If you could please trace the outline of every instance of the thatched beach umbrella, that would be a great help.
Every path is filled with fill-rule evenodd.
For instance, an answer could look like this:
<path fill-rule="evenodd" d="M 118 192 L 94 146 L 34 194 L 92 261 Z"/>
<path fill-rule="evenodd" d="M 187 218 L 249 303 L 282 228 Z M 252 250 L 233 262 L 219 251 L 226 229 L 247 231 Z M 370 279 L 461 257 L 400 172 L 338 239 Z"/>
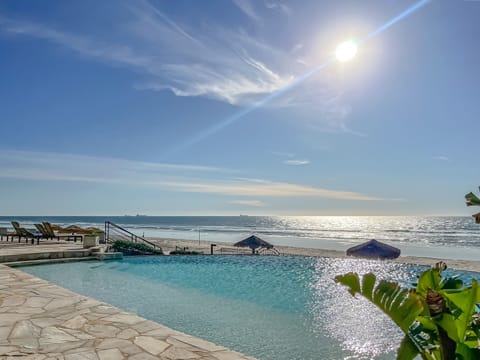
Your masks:
<path fill-rule="evenodd" d="M 252 254 L 255 254 L 255 250 L 258 248 L 263 248 L 270 249 L 274 247 L 273 245 L 263 240 L 257 236 L 255 235 L 251 235 L 245 239 L 234 244 L 235 247 L 248 247 L 252 250 Z"/>
<path fill-rule="evenodd" d="M 82 228 L 76 225 L 70 225 L 70 226 L 63 228 L 60 232 L 72 233 L 81 234 L 89 234 L 92 232 L 91 230 Z"/>
<path fill-rule="evenodd" d="M 350 256 L 373 259 L 394 259 L 400 256 L 400 249 L 394 247 L 378 241 L 373 239 L 371 240 L 356 246 L 347 249 L 346 254 Z"/>

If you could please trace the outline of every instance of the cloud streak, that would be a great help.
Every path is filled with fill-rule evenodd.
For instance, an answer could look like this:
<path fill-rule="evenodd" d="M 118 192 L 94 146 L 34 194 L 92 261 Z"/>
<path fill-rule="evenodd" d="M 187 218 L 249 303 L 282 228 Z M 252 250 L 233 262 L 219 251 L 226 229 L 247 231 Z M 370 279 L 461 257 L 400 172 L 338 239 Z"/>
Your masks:
<path fill-rule="evenodd" d="M 259 200 L 235 200 L 230 202 L 230 203 L 254 207 L 261 207 L 266 206 L 266 203 L 263 202 Z"/>
<path fill-rule="evenodd" d="M 292 12 L 291 8 L 282 2 L 280 1 L 265 1 L 265 5 L 268 9 L 272 9 L 279 10 L 286 14 L 286 15 L 290 15 Z"/>
<path fill-rule="evenodd" d="M 333 190 L 321 188 L 288 183 L 256 179 L 239 179 L 233 180 L 210 182 L 206 183 L 198 182 L 168 183 L 162 184 L 174 188 L 179 191 L 189 192 L 210 193 L 214 193 L 226 195 L 257 196 L 270 197 L 305 197 L 310 196 L 342 200 L 380 201 L 385 199 L 354 192 Z"/>
<path fill-rule="evenodd" d="M 342 200 L 371 201 L 380 201 L 385 199 L 356 192 L 330 189 L 276 181 L 270 180 L 234 177 L 235 170 L 220 168 L 182 164 L 167 164 L 67 154 L 7 150 L 0 153 L 0 178 L 10 178 L 34 181 L 48 181 L 94 183 L 134 187 L 147 187 L 168 191 L 213 194 L 225 196 L 262 197 L 284 198 L 289 197 L 315 197 Z"/>
<path fill-rule="evenodd" d="M 311 161 L 307 160 L 294 159 L 284 160 L 284 164 L 292 166 L 300 166 L 310 164 L 310 162 Z"/>
<path fill-rule="evenodd" d="M 233 0 L 233 2 L 246 16 L 259 23 L 261 22 L 261 18 L 256 12 L 251 1 L 249 0 Z"/>
<path fill-rule="evenodd" d="M 439 155 L 441 156 L 433 156 L 433 158 L 434 160 L 443 161 L 447 162 L 451 160 L 450 159 L 448 156 Z"/>

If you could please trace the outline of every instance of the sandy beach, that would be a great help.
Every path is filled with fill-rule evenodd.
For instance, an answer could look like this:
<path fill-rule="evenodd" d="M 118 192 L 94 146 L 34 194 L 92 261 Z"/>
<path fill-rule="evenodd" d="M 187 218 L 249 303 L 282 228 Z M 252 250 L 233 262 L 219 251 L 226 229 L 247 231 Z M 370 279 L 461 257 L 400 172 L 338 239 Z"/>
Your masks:
<path fill-rule="evenodd" d="M 148 238 L 148 240 L 157 243 L 167 253 L 178 248 L 187 248 L 191 251 L 198 251 L 206 254 L 210 254 L 210 245 L 213 243 L 217 244 L 214 250 L 216 254 L 220 253 L 221 249 L 228 251 L 240 251 L 234 247 L 232 243 L 222 242 L 212 242 L 204 240 L 199 241 L 195 240 L 188 240 L 168 238 Z M 453 269 L 469 271 L 480 272 L 480 261 L 476 261 L 457 259 L 443 259 L 430 257 L 400 256 L 397 260 L 386 260 L 403 263 L 431 266 L 440 261 L 444 261 L 449 268 Z M 275 246 L 276 249 L 283 255 L 320 257 L 341 258 L 347 258 L 345 251 L 284 246 Z M 244 249 L 247 254 L 250 249 Z"/>

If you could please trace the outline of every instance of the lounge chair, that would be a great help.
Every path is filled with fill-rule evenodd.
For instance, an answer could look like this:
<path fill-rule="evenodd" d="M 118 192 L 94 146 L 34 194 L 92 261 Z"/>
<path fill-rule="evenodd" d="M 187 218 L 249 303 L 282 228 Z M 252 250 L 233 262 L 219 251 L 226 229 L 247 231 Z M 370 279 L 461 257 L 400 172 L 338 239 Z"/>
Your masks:
<path fill-rule="evenodd" d="M 11 222 L 11 223 L 15 231 L 9 234 L 11 237 L 13 242 L 13 240 L 16 235 L 19 239 L 19 243 L 20 242 L 22 235 L 21 227 L 20 226 L 18 222 L 14 221 Z M 8 241 L 8 236 L 7 239 Z"/>
<path fill-rule="evenodd" d="M 48 239 L 54 239 L 54 235 L 53 237 L 45 228 L 43 224 L 34 224 L 37 229 L 42 235 L 43 238 Z"/>
<path fill-rule="evenodd" d="M 48 222 L 43 222 L 43 226 L 50 238 L 54 239 L 55 237 L 58 241 L 62 238 L 68 240 L 72 240 L 75 242 L 79 239 L 81 240 L 79 241 L 83 241 L 83 237 L 82 235 L 70 234 L 61 234 L 57 233 L 57 234 L 54 232 L 52 224 Z M 63 229 L 58 231 L 63 232 L 67 232 L 70 230 L 68 229 Z"/>
<path fill-rule="evenodd" d="M 19 223 L 15 221 L 12 221 L 11 223 L 14 229 L 14 233 L 10 234 L 12 235 L 12 240 L 13 242 L 13 238 L 16 236 L 18 237 L 18 241 L 20 244 L 22 237 L 25 237 L 26 241 L 28 241 L 28 237 L 31 233 L 27 230 L 25 228 L 21 227 Z"/>
<path fill-rule="evenodd" d="M 19 238 L 19 243 L 21 242 L 21 238 L 24 237 L 27 243 L 29 238 L 30 239 L 33 245 L 36 238 L 38 246 L 39 242 L 41 236 L 39 235 L 34 234 L 25 228 L 21 227 L 19 223 L 15 221 L 13 221 L 11 222 L 14 228 L 16 233 L 14 236 L 18 236 Z"/>

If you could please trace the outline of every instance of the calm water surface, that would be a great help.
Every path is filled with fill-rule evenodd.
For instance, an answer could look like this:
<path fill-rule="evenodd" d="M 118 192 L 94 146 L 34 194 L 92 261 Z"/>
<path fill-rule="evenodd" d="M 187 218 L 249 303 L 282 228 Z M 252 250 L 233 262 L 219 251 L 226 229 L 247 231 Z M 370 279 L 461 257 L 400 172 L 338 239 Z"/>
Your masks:
<path fill-rule="evenodd" d="M 202 256 L 166 257 L 129 258 L 120 261 L 100 262 L 84 262 L 23 267 L 25 271 L 80 293 L 112 304 L 173 328 L 214 342 L 263 360 L 354 359 L 394 359 L 395 350 L 401 340 L 401 334 L 384 314 L 362 299 L 353 299 L 343 287 L 332 282 L 335 275 L 353 271 L 364 273 L 371 271 L 380 277 L 398 281 L 409 286 L 424 268 L 418 266 L 357 260 L 298 257 Z M 471 275 L 465 272 L 464 276 L 467 280 Z"/>

